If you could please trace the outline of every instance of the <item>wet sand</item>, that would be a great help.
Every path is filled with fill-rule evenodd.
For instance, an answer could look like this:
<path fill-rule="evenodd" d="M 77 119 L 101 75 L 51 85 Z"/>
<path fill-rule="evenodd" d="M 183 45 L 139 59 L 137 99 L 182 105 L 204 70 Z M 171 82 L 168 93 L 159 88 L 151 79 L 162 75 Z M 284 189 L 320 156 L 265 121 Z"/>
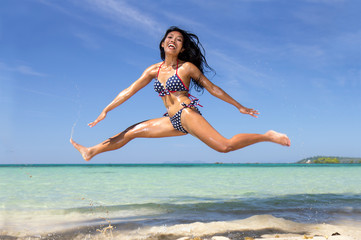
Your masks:
<path fill-rule="evenodd" d="M 326 240 L 361 240 L 361 227 L 360 222 L 350 222 L 327 224 L 312 224 L 298 223 L 269 215 L 258 215 L 246 219 L 231 221 L 208 222 L 206 223 L 198 222 L 186 224 L 155 226 L 130 222 L 117 224 L 106 223 L 100 226 L 88 226 L 78 227 L 74 229 L 66 229 L 54 232 L 37 232 L 36 228 L 26 232 L 6 230 L 0 230 L 0 239 L 32 239 L 72 239 L 76 240 L 87 239 L 116 239 L 127 240 L 150 239 L 154 240 L 158 239 L 165 240 L 225 240 L 229 239 L 252 240 L 299 240 L 303 239 Z"/>

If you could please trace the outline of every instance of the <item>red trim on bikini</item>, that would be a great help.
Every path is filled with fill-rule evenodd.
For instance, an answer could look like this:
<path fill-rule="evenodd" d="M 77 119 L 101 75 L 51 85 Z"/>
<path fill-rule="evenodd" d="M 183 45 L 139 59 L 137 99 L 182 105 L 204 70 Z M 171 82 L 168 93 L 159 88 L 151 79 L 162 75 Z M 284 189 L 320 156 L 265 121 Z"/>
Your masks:
<path fill-rule="evenodd" d="M 183 81 L 178 74 L 178 64 L 179 60 L 177 58 L 177 66 L 175 75 L 177 76 L 183 85 L 186 89 L 188 92 L 189 90 L 189 88 L 185 85 Z M 159 81 L 159 80 L 158 78 L 161 66 L 165 63 L 163 61 L 162 63 L 159 67 L 156 79 Z M 170 92 L 178 92 L 176 91 L 171 91 L 167 90 Z M 166 84 L 169 78 L 168 78 L 166 82 L 164 83 Z M 162 82 L 161 84 L 163 85 Z"/>
<path fill-rule="evenodd" d="M 187 87 L 179 76 L 177 72 L 178 70 L 178 60 L 177 58 L 177 63 L 176 74 L 179 79 L 182 83 L 185 88 L 189 91 L 189 88 Z M 174 90 L 173 92 L 175 92 Z"/>
<path fill-rule="evenodd" d="M 159 66 L 157 76 L 157 80 L 158 78 L 161 66 L 165 63 L 163 61 L 162 64 Z M 158 79 L 158 81 L 159 81 L 159 80 Z"/>

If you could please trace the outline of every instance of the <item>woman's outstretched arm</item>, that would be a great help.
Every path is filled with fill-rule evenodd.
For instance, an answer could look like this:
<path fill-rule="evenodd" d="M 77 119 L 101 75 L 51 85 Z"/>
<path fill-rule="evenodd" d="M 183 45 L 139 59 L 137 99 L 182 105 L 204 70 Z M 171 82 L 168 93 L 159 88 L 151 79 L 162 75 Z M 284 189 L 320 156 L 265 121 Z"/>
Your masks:
<path fill-rule="evenodd" d="M 127 88 L 120 92 L 109 105 L 106 106 L 97 118 L 96 120 L 88 124 L 88 126 L 92 127 L 94 126 L 105 118 L 108 112 L 112 110 L 120 105 L 126 101 L 141 89 L 143 88 L 152 81 L 152 79 L 156 76 L 157 70 L 157 64 L 154 64 L 145 70 L 139 79 L 138 79 L 132 84 Z"/>
<path fill-rule="evenodd" d="M 259 114 L 260 113 L 256 110 L 249 108 L 245 107 L 239 103 L 229 95 L 222 89 L 213 83 L 203 75 L 201 71 L 194 65 L 193 64 L 189 64 L 189 68 L 191 76 L 191 78 L 196 79 L 197 79 L 202 86 L 210 93 L 214 96 L 226 102 L 231 104 L 237 108 L 241 113 L 250 115 L 257 118 Z"/>

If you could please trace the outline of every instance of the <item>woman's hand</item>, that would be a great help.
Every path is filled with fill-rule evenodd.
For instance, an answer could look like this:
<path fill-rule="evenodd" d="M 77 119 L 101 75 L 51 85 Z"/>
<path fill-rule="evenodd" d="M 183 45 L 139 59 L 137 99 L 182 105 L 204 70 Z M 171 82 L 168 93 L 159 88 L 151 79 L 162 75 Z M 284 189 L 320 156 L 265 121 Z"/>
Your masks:
<path fill-rule="evenodd" d="M 249 108 L 243 107 L 243 106 L 239 108 L 239 111 L 244 114 L 248 114 L 256 118 L 258 118 L 259 112 L 256 110 Z"/>
<path fill-rule="evenodd" d="M 98 117 L 96 120 L 88 124 L 89 127 L 93 127 L 94 126 L 101 121 L 106 117 L 107 113 L 103 111 Z"/>

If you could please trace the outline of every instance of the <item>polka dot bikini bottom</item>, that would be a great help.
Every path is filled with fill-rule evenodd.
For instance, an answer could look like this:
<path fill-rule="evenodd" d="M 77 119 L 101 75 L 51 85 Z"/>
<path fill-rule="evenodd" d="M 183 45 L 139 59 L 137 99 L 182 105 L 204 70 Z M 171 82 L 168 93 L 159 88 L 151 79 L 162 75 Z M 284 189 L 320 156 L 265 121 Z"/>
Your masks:
<path fill-rule="evenodd" d="M 191 102 L 193 103 L 191 103 L 187 105 L 183 103 L 183 108 L 179 110 L 176 114 L 171 117 L 169 117 L 172 124 L 175 129 L 182 132 L 187 134 L 188 133 L 183 127 L 181 123 L 181 116 L 182 112 L 185 108 L 189 108 L 191 107 L 196 110 L 199 114 L 201 114 L 199 110 L 195 105 L 195 103 Z M 164 116 L 169 116 L 167 112 Z"/>

